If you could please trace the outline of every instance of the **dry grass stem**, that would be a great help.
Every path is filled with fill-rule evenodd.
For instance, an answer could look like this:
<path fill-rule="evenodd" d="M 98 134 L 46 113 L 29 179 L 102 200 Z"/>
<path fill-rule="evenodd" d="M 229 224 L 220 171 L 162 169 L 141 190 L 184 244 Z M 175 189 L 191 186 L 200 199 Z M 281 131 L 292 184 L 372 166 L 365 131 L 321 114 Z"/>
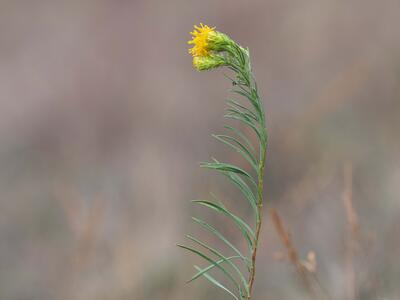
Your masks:
<path fill-rule="evenodd" d="M 279 237 L 287 252 L 289 262 L 293 264 L 297 272 L 302 280 L 305 287 L 309 293 L 312 300 L 317 299 L 316 294 L 309 279 L 307 274 L 308 270 L 304 265 L 299 258 L 298 253 L 293 244 L 290 233 L 284 226 L 281 218 L 275 209 L 270 208 L 270 215 L 272 222 Z"/>
<path fill-rule="evenodd" d="M 346 290 L 346 298 L 349 300 L 353 300 L 358 299 L 357 294 L 357 281 L 354 264 L 354 259 L 355 253 L 358 247 L 358 243 L 359 227 L 358 217 L 354 209 L 352 196 L 353 176 L 353 169 L 351 163 L 345 163 L 343 170 L 344 187 L 343 196 L 343 202 L 345 210 L 347 223 L 346 249 L 345 266 L 346 274 L 347 278 L 346 283 L 347 283 Z"/>

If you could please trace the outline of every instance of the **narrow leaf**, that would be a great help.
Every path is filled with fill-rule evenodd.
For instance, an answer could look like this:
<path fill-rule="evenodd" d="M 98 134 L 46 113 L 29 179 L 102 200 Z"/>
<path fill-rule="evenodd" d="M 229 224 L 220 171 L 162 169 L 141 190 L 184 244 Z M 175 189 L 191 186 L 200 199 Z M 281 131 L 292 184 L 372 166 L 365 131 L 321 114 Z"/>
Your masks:
<path fill-rule="evenodd" d="M 189 283 L 204 275 L 206 273 L 216 267 L 215 266 L 214 264 L 213 264 L 211 264 L 206 267 L 202 269 L 197 273 L 189 280 L 185 283 Z M 231 257 L 227 257 L 226 260 L 232 260 L 238 258 L 240 258 L 240 256 L 229 256 Z M 223 259 L 219 259 L 221 260 L 216 261 L 216 265 L 217 263 L 218 265 L 223 263 L 226 261 Z"/>
<path fill-rule="evenodd" d="M 253 210 L 258 218 L 259 214 L 256 197 L 253 192 L 247 184 L 238 175 L 231 172 L 227 172 L 223 174 L 230 180 L 231 180 L 234 185 L 237 186 L 242 193 L 248 201 L 253 209 Z"/>
<path fill-rule="evenodd" d="M 227 102 L 230 107 L 233 107 L 237 109 L 241 109 L 248 114 L 252 116 L 252 118 L 253 118 L 258 121 L 258 118 L 253 111 L 236 101 L 232 99 L 227 99 Z"/>
<path fill-rule="evenodd" d="M 215 255 L 226 262 L 235 270 L 239 277 L 242 282 L 242 283 L 245 288 L 247 294 L 249 292 L 247 282 L 244 276 L 237 266 L 230 260 L 229 260 L 222 254 L 221 253 L 210 246 L 190 235 L 186 235 L 187 238 L 203 247 L 208 250 Z M 231 276 L 229 272 L 227 272 L 226 276 Z M 235 280 L 232 276 L 231 280 L 235 281 Z M 241 290 L 240 286 L 238 290 Z"/>
<path fill-rule="evenodd" d="M 226 135 L 211 135 L 223 143 L 229 146 L 235 150 L 243 156 L 253 168 L 257 173 L 258 171 L 258 162 L 257 160 L 249 150 L 239 141 L 233 137 Z M 236 144 L 233 144 L 228 141 L 231 141 Z"/>
<path fill-rule="evenodd" d="M 244 89 L 241 85 L 237 85 L 241 90 L 236 89 L 232 89 L 232 93 L 233 92 L 242 96 L 249 100 L 249 102 L 250 102 L 261 119 L 262 113 L 261 108 L 260 110 L 260 105 L 257 100 L 252 94 L 252 93 Z"/>
<path fill-rule="evenodd" d="M 234 251 L 246 264 L 247 265 L 250 260 L 246 257 L 230 242 L 216 229 L 211 225 L 205 222 L 204 221 L 194 217 L 192 217 L 192 220 L 201 226 L 205 229 L 209 231 L 219 238 L 222 241 Z"/>
<path fill-rule="evenodd" d="M 240 130 L 236 128 L 231 126 L 226 125 L 223 127 L 231 131 L 241 138 L 249 147 L 253 152 L 255 151 L 254 147 L 250 141 L 248 139 Z"/>
<path fill-rule="evenodd" d="M 250 113 L 246 111 L 240 110 L 239 108 L 233 107 L 229 105 L 230 107 L 227 109 L 225 110 L 228 112 L 237 114 L 245 117 L 253 122 L 258 122 L 258 121 L 257 117 L 250 112 Z"/>
<path fill-rule="evenodd" d="M 239 300 L 237 296 L 222 284 L 220 283 L 210 275 L 206 273 L 205 272 L 204 276 L 206 279 L 219 288 L 223 290 L 232 296 L 235 300 Z M 197 266 L 193 266 L 199 271 L 201 269 Z"/>
<path fill-rule="evenodd" d="M 235 223 L 242 233 L 248 244 L 250 251 L 251 251 L 253 246 L 253 242 L 255 238 L 255 235 L 253 231 L 242 219 L 230 212 L 225 208 L 215 203 L 205 200 L 193 200 L 192 202 L 208 207 L 212 209 L 229 217 Z"/>
<path fill-rule="evenodd" d="M 239 174 L 244 176 L 245 177 L 255 185 L 257 185 L 256 184 L 253 178 L 249 173 L 238 167 L 227 163 L 221 163 L 214 159 L 214 162 L 207 162 L 201 163 L 201 165 L 200 166 L 205 168 L 212 169 L 224 172 L 231 172 Z"/>
<path fill-rule="evenodd" d="M 230 273 L 229 271 L 228 271 L 223 267 L 215 261 L 209 257 L 205 254 L 198 250 L 194 248 L 183 245 L 178 244 L 177 246 L 181 248 L 185 249 L 191 252 L 196 254 L 209 262 L 222 271 L 233 283 L 238 289 L 240 291 L 241 291 L 241 287 Z M 222 258 L 222 259 L 226 260 L 227 259 Z"/>
<path fill-rule="evenodd" d="M 232 119 L 235 119 L 241 121 L 247 125 L 252 128 L 257 135 L 260 140 L 260 141 L 264 141 L 265 139 L 257 126 L 247 120 L 240 117 L 236 115 L 228 114 L 224 115 L 224 117 Z"/>

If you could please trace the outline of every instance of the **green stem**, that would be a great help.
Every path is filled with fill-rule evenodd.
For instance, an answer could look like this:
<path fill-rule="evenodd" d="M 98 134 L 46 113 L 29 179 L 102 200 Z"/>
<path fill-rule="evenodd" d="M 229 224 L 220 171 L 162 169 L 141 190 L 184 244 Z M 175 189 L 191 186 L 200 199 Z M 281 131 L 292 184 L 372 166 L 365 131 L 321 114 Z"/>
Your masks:
<path fill-rule="evenodd" d="M 257 88 L 256 82 L 253 76 L 250 63 L 250 58 L 248 53 L 246 50 L 247 58 L 246 63 L 244 67 L 247 75 L 248 87 L 250 92 L 255 95 L 256 100 L 260 109 L 260 115 L 261 119 L 259 123 L 261 136 L 259 151 L 260 151 L 260 155 L 258 169 L 257 201 L 257 206 L 258 214 L 256 217 L 256 224 L 254 245 L 253 250 L 251 256 L 251 267 L 248 282 L 248 289 L 247 300 L 251 299 L 256 272 L 256 260 L 259 241 L 260 234 L 263 220 L 263 188 L 264 172 L 266 157 L 267 144 L 268 140 L 266 128 L 265 123 L 265 115 L 263 105 L 259 96 Z"/>
<path fill-rule="evenodd" d="M 252 250 L 251 251 L 251 264 L 249 270 L 249 275 L 247 285 L 247 292 L 244 298 L 250 300 L 252 296 L 252 292 L 256 273 L 256 260 L 259 241 L 263 218 L 263 190 L 264 170 L 265 166 L 268 137 L 265 122 L 265 115 L 264 108 L 259 95 L 256 82 L 252 73 L 249 52 L 245 49 L 236 44 L 234 44 L 231 48 L 227 49 L 230 55 L 226 63 L 227 66 L 236 73 L 237 80 L 233 81 L 244 93 L 238 93 L 249 99 L 250 102 L 255 110 L 255 114 L 260 117 L 256 119 L 258 124 L 253 126 L 251 122 L 242 121 L 254 129 L 260 139 L 259 148 L 259 161 L 257 167 L 258 183 L 254 184 L 257 186 L 257 201 L 256 224 Z"/>
<path fill-rule="evenodd" d="M 263 218 L 263 185 L 264 173 L 266 154 L 266 145 L 263 145 L 260 150 L 261 157 L 259 165 L 258 180 L 258 194 L 257 205 L 259 213 L 256 222 L 255 238 L 253 252 L 252 250 L 251 263 L 252 261 L 250 272 L 248 283 L 249 288 L 249 292 L 247 296 L 247 300 L 250 300 L 256 273 L 256 263 L 255 265 L 256 259 L 258 246 L 259 238 L 261 230 Z"/>

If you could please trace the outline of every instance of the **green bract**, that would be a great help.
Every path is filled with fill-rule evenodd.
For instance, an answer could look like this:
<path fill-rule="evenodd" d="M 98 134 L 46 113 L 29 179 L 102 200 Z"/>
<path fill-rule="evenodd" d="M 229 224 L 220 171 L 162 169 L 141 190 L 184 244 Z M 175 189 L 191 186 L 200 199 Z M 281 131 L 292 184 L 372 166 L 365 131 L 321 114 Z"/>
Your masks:
<path fill-rule="evenodd" d="M 200 71 L 208 70 L 222 66 L 226 64 L 225 58 L 223 56 L 219 55 L 211 54 L 213 55 L 194 57 L 193 60 L 193 64 L 196 69 Z"/>

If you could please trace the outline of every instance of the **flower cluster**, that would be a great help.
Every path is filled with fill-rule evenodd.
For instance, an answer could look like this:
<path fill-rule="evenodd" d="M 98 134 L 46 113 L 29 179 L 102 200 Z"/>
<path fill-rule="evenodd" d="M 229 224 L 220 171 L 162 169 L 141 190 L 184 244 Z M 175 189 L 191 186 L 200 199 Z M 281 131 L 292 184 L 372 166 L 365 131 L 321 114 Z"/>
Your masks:
<path fill-rule="evenodd" d="M 188 51 L 193 57 L 193 64 L 196 69 L 200 71 L 207 70 L 219 67 L 227 64 L 226 58 L 223 53 L 230 50 L 236 43 L 226 35 L 215 30 L 215 27 L 210 27 L 201 23 L 200 22 L 200 26 L 194 26 L 195 29 L 191 32 L 192 38 L 188 43 L 194 46 Z"/>

